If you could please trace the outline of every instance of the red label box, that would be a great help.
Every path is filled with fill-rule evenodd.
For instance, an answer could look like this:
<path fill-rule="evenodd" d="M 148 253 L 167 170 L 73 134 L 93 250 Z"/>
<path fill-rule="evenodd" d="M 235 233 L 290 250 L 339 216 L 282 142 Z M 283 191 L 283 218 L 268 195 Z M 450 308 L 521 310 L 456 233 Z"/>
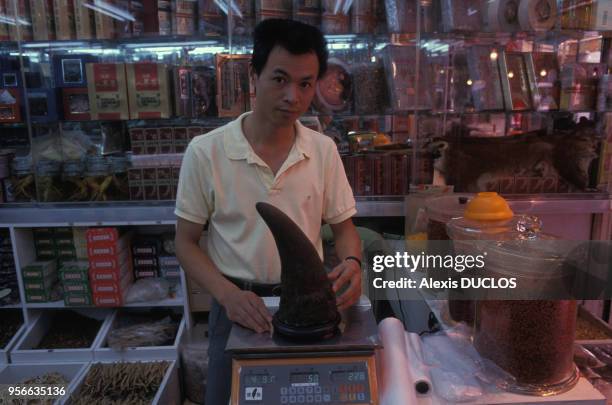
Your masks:
<path fill-rule="evenodd" d="M 108 294 L 100 293 L 98 294 L 94 293 L 93 296 L 94 305 L 100 307 L 115 307 L 122 306 L 125 301 L 125 297 L 128 291 L 123 291 L 120 293 L 114 293 Z"/>
<path fill-rule="evenodd" d="M 129 268 L 130 258 L 130 249 L 126 249 L 117 255 L 101 256 L 94 256 L 89 258 L 90 270 L 90 278 L 93 280 L 107 280 L 113 278 L 116 280 Z"/>
<path fill-rule="evenodd" d="M 117 242 L 109 241 L 111 242 L 103 241 L 89 244 L 87 249 L 89 257 L 100 256 L 117 256 L 123 251 L 129 248 L 129 242 L 132 234 L 126 233 Z"/>
<path fill-rule="evenodd" d="M 117 228 L 105 227 L 103 228 L 91 228 L 86 231 L 86 239 L 89 246 L 90 243 L 105 242 L 117 242 L 121 238 L 121 234 Z"/>
<path fill-rule="evenodd" d="M 128 290 L 133 281 L 133 273 L 128 271 L 122 277 L 120 281 L 113 280 L 105 281 L 96 281 L 91 283 L 92 291 L 94 295 L 120 295 L 124 292 Z"/>

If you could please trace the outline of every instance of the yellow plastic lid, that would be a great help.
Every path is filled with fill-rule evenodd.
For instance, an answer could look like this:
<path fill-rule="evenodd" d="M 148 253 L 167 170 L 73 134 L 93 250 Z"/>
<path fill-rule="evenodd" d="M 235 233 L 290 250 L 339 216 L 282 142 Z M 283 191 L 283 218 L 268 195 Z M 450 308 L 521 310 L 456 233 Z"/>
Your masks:
<path fill-rule="evenodd" d="M 464 213 L 464 217 L 473 220 L 492 221 L 512 219 L 514 213 L 510 208 L 506 200 L 495 192 L 480 192 L 468 203 Z"/>

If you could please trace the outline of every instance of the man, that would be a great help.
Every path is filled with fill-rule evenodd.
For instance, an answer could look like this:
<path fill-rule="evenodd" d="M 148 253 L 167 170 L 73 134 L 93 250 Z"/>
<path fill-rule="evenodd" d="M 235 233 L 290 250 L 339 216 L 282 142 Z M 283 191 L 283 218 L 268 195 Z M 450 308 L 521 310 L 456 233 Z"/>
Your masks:
<path fill-rule="evenodd" d="M 223 353 L 233 321 L 260 333 L 270 330 L 272 319 L 260 296 L 273 295 L 275 286 L 280 282 L 280 260 L 272 234 L 255 210 L 255 204 L 262 200 L 279 208 L 298 224 L 322 256 L 321 221 L 329 223 L 332 229 L 339 257 L 344 259 L 329 275 L 335 291 L 345 289 L 337 298 L 338 309 L 345 309 L 357 301 L 361 293 L 360 240 L 351 219 L 356 212 L 354 199 L 335 145 L 331 139 L 301 125 L 297 119 L 308 109 L 314 95 L 316 82 L 325 72 L 327 65 L 326 42 L 320 31 L 314 27 L 290 20 L 271 19 L 258 24 L 254 31 L 254 45 L 250 73 L 255 84 L 256 100 L 253 110 L 224 126 L 193 140 L 186 151 L 181 171 L 175 211 L 177 218 L 176 247 L 179 260 L 187 275 L 198 284 L 207 288 L 214 298 L 209 318 L 209 368 L 206 398 L 206 405 L 226 405 L 229 401 L 231 381 L 231 355 Z M 197 245 L 206 222 L 209 226 L 207 251 L 203 252 Z"/>

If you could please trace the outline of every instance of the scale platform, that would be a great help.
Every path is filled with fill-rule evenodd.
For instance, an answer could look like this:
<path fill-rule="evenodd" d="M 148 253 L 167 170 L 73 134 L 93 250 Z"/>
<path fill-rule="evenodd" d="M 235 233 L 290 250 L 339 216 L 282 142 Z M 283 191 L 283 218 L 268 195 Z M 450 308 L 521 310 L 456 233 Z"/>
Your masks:
<path fill-rule="evenodd" d="M 359 303 L 343 313 L 340 328 L 342 333 L 331 339 L 311 343 L 295 342 L 279 336 L 267 334 L 259 334 L 235 324 L 232 328 L 226 348 L 233 356 L 231 405 L 264 404 L 268 405 L 293 404 L 363 404 L 375 405 L 379 404 L 376 376 L 375 349 L 380 347 L 377 326 L 369 301 L 362 297 Z M 263 299 L 272 314 L 278 309 L 278 298 Z"/>

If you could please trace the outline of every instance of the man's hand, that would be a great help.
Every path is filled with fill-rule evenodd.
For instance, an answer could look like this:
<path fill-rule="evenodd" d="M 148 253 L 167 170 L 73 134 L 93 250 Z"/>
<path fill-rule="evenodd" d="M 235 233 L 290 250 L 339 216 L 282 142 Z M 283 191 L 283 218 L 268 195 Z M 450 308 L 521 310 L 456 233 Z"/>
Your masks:
<path fill-rule="evenodd" d="M 272 330 L 272 317 L 268 311 L 262 299 L 254 293 L 250 291 L 245 291 L 235 288 L 220 301 L 221 305 L 225 308 L 227 315 L 230 320 L 259 333 L 267 332 Z"/>
<path fill-rule="evenodd" d="M 344 285 L 349 285 L 343 293 L 336 298 L 338 309 L 341 310 L 348 308 L 357 302 L 361 294 L 361 286 L 362 278 L 361 269 L 357 262 L 353 260 L 344 260 L 329 273 L 328 278 L 333 282 L 333 291 L 336 292 L 342 289 Z"/>

